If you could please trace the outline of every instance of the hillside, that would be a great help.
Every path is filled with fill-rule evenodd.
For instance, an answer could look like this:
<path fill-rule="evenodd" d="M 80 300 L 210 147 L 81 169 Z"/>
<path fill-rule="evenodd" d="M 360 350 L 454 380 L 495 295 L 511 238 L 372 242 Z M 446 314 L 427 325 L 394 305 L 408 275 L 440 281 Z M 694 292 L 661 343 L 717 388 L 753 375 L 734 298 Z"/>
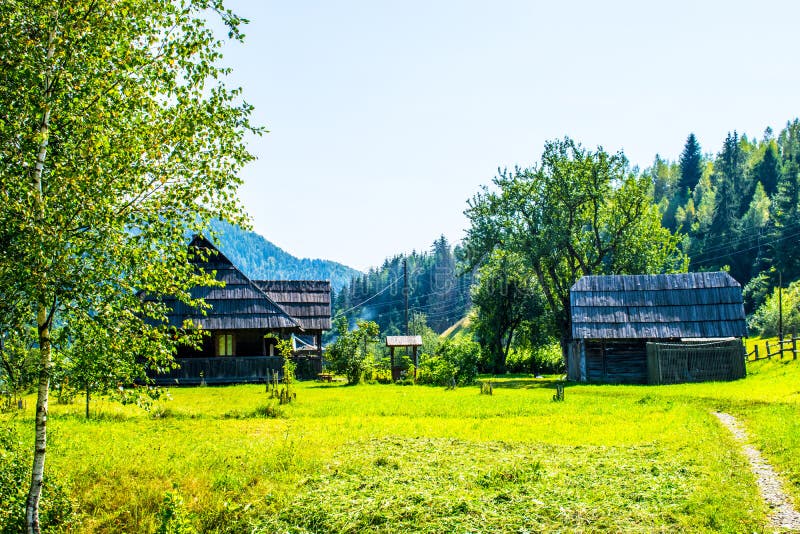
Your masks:
<path fill-rule="evenodd" d="M 219 235 L 220 249 L 230 260 L 250 278 L 259 279 L 330 279 L 333 289 L 337 292 L 355 276 L 363 274 L 357 270 L 333 261 L 319 259 L 297 258 L 278 247 L 259 234 L 217 220 L 212 226 Z"/>

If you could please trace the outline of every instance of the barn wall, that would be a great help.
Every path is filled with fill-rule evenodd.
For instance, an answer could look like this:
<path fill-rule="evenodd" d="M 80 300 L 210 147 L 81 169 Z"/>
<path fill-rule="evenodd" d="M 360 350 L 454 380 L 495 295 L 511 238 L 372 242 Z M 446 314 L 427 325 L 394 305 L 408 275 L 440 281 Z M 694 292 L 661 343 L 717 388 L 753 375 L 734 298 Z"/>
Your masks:
<path fill-rule="evenodd" d="M 586 379 L 591 382 L 636 384 L 644 384 L 648 381 L 646 344 L 644 340 L 584 340 L 586 364 Z"/>
<path fill-rule="evenodd" d="M 582 376 L 580 368 L 580 354 L 582 345 L 580 341 L 574 341 L 569 343 L 567 350 L 567 379 L 573 381 L 580 381 Z"/>

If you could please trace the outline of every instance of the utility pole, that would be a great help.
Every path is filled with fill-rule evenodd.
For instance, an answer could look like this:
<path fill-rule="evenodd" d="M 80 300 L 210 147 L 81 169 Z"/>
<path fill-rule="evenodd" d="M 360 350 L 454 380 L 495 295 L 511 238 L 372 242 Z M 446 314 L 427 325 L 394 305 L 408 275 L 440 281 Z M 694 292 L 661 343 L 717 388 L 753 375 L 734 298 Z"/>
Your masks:
<path fill-rule="evenodd" d="M 403 262 L 404 276 L 404 289 L 403 289 L 405 305 L 405 335 L 408 336 L 409 334 L 409 312 L 408 289 L 408 279 L 407 262 L 407 258 L 404 258 Z"/>
<path fill-rule="evenodd" d="M 779 313 L 778 331 L 779 343 L 783 340 L 783 332 L 782 309 L 782 272 L 779 272 L 779 291 L 778 295 Z M 779 347 L 782 348 L 781 344 Z"/>

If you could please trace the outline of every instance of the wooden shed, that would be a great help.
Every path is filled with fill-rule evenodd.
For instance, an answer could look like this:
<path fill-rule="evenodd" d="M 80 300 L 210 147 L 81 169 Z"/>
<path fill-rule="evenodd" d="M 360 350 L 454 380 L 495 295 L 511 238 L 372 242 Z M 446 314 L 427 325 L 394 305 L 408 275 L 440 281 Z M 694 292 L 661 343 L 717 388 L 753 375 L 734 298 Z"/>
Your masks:
<path fill-rule="evenodd" d="M 253 281 L 240 271 L 230 260 L 205 238 L 196 236 L 188 246 L 207 249 L 207 260 L 195 262 L 198 268 L 215 273 L 216 280 L 224 282 L 224 286 L 216 287 L 197 286 L 190 291 L 192 299 L 203 298 L 210 308 L 206 310 L 190 307 L 175 298 L 167 297 L 160 299 L 169 306 L 168 320 L 171 325 L 181 329 L 187 319 L 210 334 L 203 338 L 202 348 L 179 347 L 176 357 L 179 368 L 152 377 L 157 384 L 179 384 L 264 382 L 273 372 L 280 372 L 283 362 L 276 350 L 278 340 L 292 338 L 294 342 L 298 375 L 312 377 L 321 371 L 321 336 L 323 331 L 330 329 L 330 281 Z"/>
<path fill-rule="evenodd" d="M 744 351 L 741 339 L 747 334 L 740 284 L 725 272 L 708 272 L 667 275 L 595 276 L 583 277 L 574 284 L 570 292 L 572 340 L 568 348 L 567 373 L 569 380 L 612 383 L 669 383 L 714 380 L 732 380 L 745 376 Z"/>

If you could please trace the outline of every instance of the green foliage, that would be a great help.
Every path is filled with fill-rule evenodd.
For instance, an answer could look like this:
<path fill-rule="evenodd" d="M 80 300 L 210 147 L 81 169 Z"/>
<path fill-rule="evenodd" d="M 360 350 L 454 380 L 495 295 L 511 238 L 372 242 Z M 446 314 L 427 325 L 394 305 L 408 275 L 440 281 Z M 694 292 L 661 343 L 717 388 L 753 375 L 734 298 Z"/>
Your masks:
<path fill-rule="evenodd" d="M 475 310 L 474 320 L 472 326 L 475 338 L 481 343 L 483 356 L 482 361 L 483 369 L 494 374 L 503 374 L 506 370 L 507 359 L 516 335 L 523 330 L 536 333 L 542 328 L 547 328 L 546 323 L 548 319 L 545 298 L 537 281 L 534 271 L 526 265 L 524 257 L 517 253 L 499 249 L 492 251 L 486 263 L 478 270 L 477 283 L 473 288 L 472 299 Z"/>
<path fill-rule="evenodd" d="M 418 376 L 418 383 L 444 386 L 473 384 L 477 376 L 479 359 L 481 350 L 479 344 L 466 337 L 462 337 L 458 339 L 447 339 L 441 343 L 433 355 L 423 354 L 420 360 L 420 366 Z"/>
<path fill-rule="evenodd" d="M 156 530 L 156 534 L 193 534 L 197 532 L 192 526 L 190 519 L 186 513 L 183 499 L 178 492 L 166 492 L 164 496 L 162 507 L 160 511 L 160 524 Z"/>
<path fill-rule="evenodd" d="M 678 183 L 678 194 L 685 194 L 695 189 L 702 176 L 703 168 L 703 158 L 700 145 L 695 136 L 694 133 L 690 133 L 687 139 L 679 160 L 680 170 L 680 179 Z"/>
<path fill-rule="evenodd" d="M 440 336 L 428 325 L 427 314 L 419 312 L 412 312 L 409 323 L 409 335 L 418 335 L 422 337 L 422 345 L 418 350 L 422 353 L 427 353 L 432 354 L 436 351 L 440 343 Z"/>
<path fill-rule="evenodd" d="M 328 347 L 326 358 L 328 364 L 334 372 L 344 374 L 350 384 L 358 384 L 366 372 L 372 368 L 375 360 L 374 353 L 370 351 L 370 346 L 377 341 L 379 334 L 379 326 L 373 321 L 358 321 L 354 330 L 348 331 L 348 320 L 344 315 L 337 319 L 335 326 L 338 338 Z"/>
<path fill-rule="evenodd" d="M 775 288 L 762 305 L 754 312 L 749 321 L 749 327 L 752 333 L 765 337 L 773 337 L 778 334 L 779 314 L 779 288 Z M 800 281 L 796 281 L 782 290 L 781 301 L 783 313 L 783 331 L 785 335 L 793 333 L 800 333 Z"/>
<path fill-rule="evenodd" d="M 39 354 L 35 345 L 36 333 L 28 326 L 11 329 L 0 329 L 0 394 L 8 401 L 0 406 L 3 409 L 11 409 L 16 407 L 22 393 L 33 385 L 38 372 L 37 362 Z"/>
<path fill-rule="evenodd" d="M 27 497 L 27 486 L 30 481 L 30 469 L 29 451 L 23 445 L 16 431 L 12 427 L 2 426 L 0 430 L 0 504 L 0 534 L 14 534 L 25 531 L 25 505 Z M 44 531 L 66 531 L 77 525 L 74 503 L 58 479 L 51 471 L 45 479 L 45 484 L 41 506 L 41 523 Z"/>
<path fill-rule="evenodd" d="M 138 385 L 127 387 L 119 386 L 110 397 L 124 405 L 134 405 L 146 411 L 150 411 L 156 401 L 169 400 L 171 397 L 167 389 L 162 387 L 146 385 L 142 386 Z"/>
<path fill-rule="evenodd" d="M 744 286 L 764 273 L 769 279 L 769 286 L 777 285 L 777 272 L 782 272 L 785 280 L 800 279 L 800 253 L 795 245 L 798 229 L 797 217 L 800 197 L 800 122 L 796 119 L 788 123 L 776 139 L 769 128 L 761 141 L 751 140 L 734 132 L 728 133 L 718 154 L 712 158 L 701 158 L 699 179 L 686 196 L 683 191 L 689 182 L 665 195 L 658 203 L 664 213 L 664 222 L 684 233 L 683 249 L 691 256 L 691 270 L 726 270 Z M 695 170 L 697 150 L 689 148 L 689 140 L 681 157 L 681 166 L 689 160 Z M 669 162 L 658 161 L 644 174 L 656 177 Z M 653 178 L 656 191 L 664 189 Z M 696 154 L 690 160 L 687 151 Z"/>
<path fill-rule="evenodd" d="M 559 374 L 564 372 L 564 362 L 559 342 L 555 339 L 551 338 L 549 339 L 539 340 L 537 343 L 522 347 L 516 350 L 511 351 L 507 364 L 507 368 L 510 373 L 528 373 L 536 375 L 541 374 Z"/>
<path fill-rule="evenodd" d="M 221 64 L 221 42 L 216 32 L 225 27 L 230 38 L 240 40 L 242 19 L 226 8 L 221 0 L 189 0 L 178 5 L 170 0 L 128 0 L 118 3 L 77 0 L 71 2 L 10 0 L 0 3 L 3 26 L 0 140 L 0 296 L 13 298 L 18 323 L 37 327 L 40 377 L 30 504 L 32 520 L 29 529 L 36 530 L 36 509 L 44 464 L 49 383 L 53 365 L 54 326 L 83 341 L 99 341 L 69 356 L 87 390 L 114 380 L 107 375 L 117 353 L 124 353 L 126 362 L 167 366 L 177 345 L 198 339 L 166 323 L 164 305 L 140 295 L 173 295 L 186 304 L 195 305 L 187 290 L 196 285 L 211 282 L 212 276 L 193 269 L 184 236 L 205 231 L 212 219 L 245 222 L 236 194 L 243 165 L 252 159 L 245 146 L 245 136 L 262 131 L 248 122 L 252 107 L 241 100 L 241 90 L 225 87 L 228 69 Z M 117 338 L 118 346 L 103 347 Z"/>
<path fill-rule="evenodd" d="M 686 269 L 686 257 L 678 250 L 679 238 L 661 226 L 660 216 L 653 202 L 650 181 L 631 172 L 623 153 L 611 155 L 600 149 L 593 153 L 568 138 L 546 143 L 540 165 L 533 168 L 504 171 L 493 180 L 494 190 L 484 189 L 469 202 L 466 214 L 471 223 L 465 242 L 468 264 L 475 266 L 482 264 L 497 249 L 513 253 L 522 259 L 527 270 L 533 273 L 547 301 L 553 327 L 558 333 L 564 347 L 571 334 L 569 289 L 580 276 L 599 274 L 632 274 L 682 271 Z"/>

